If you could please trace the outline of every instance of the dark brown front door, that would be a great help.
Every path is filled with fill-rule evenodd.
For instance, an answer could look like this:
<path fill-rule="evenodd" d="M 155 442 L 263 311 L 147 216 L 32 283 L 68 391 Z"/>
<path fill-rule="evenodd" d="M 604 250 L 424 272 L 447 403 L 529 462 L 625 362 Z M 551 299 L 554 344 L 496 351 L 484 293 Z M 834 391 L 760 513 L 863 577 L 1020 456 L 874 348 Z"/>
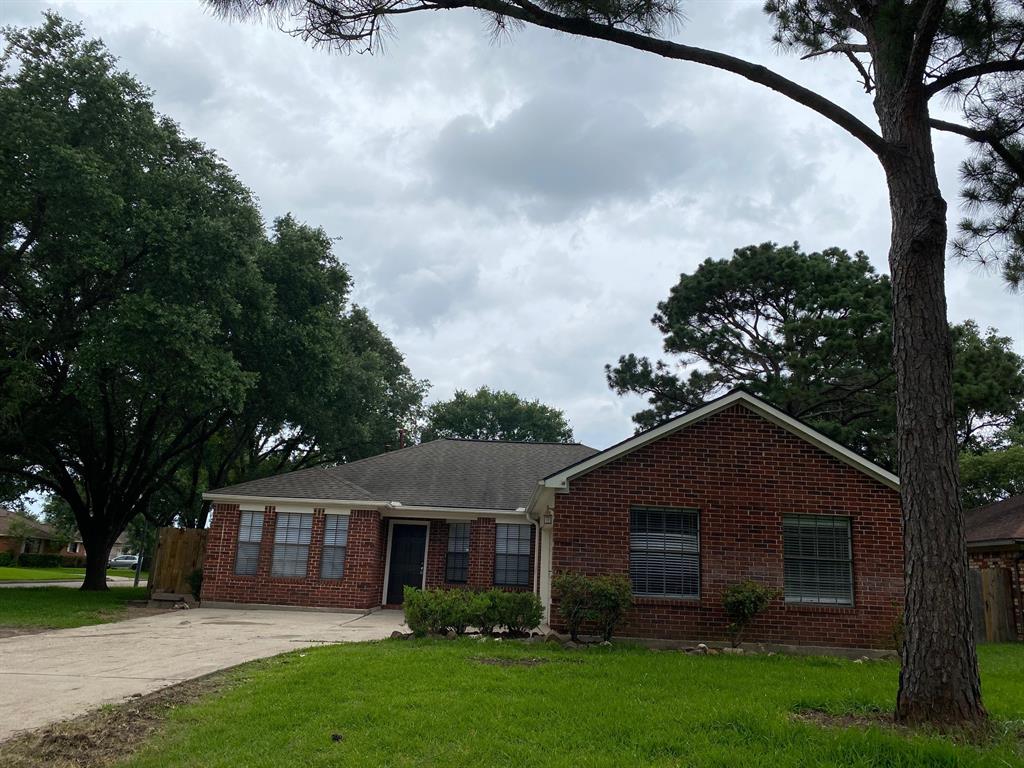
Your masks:
<path fill-rule="evenodd" d="M 423 574 L 427 527 L 423 525 L 392 523 L 389 573 L 386 603 L 395 605 L 403 603 L 403 591 L 405 586 L 421 587 L 423 583 Z"/>

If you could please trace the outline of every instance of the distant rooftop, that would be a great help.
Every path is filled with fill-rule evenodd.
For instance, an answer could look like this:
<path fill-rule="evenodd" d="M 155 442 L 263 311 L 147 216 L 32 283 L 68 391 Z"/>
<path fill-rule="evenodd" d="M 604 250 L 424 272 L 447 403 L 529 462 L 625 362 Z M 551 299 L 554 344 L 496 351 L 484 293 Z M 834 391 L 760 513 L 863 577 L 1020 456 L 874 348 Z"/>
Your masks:
<path fill-rule="evenodd" d="M 1024 543 L 1024 495 L 1017 495 L 998 502 L 991 503 L 967 512 L 965 516 L 968 544 L 995 541 L 1016 541 Z"/>

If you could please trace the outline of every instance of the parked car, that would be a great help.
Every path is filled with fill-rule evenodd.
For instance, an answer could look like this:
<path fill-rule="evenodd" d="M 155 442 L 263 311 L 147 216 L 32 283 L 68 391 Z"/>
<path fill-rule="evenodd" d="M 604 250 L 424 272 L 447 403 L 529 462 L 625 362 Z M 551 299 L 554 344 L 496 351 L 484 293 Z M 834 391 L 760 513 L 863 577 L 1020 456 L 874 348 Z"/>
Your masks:
<path fill-rule="evenodd" d="M 139 559 L 137 555 L 127 554 L 123 554 L 111 559 L 108 563 L 108 568 L 115 568 L 130 569 L 134 570 L 138 566 Z"/>

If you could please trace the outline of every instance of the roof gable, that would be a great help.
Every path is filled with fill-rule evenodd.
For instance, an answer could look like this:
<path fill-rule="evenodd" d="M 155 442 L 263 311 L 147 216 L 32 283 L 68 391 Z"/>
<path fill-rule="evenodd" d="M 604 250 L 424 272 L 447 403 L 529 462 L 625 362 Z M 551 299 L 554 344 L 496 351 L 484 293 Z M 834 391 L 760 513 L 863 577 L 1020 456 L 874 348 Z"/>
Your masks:
<path fill-rule="evenodd" d="M 895 490 L 899 490 L 899 479 L 892 473 L 866 459 L 764 401 L 742 390 L 735 390 L 700 407 L 623 441 L 607 449 L 547 476 L 543 482 L 544 486 L 559 489 L 566 488 L 570 480 L 585 474 L 657 440 L 708 418 L 734 405 L 741 405 L 761 417 L 775 424 L 837 459 Z"/>

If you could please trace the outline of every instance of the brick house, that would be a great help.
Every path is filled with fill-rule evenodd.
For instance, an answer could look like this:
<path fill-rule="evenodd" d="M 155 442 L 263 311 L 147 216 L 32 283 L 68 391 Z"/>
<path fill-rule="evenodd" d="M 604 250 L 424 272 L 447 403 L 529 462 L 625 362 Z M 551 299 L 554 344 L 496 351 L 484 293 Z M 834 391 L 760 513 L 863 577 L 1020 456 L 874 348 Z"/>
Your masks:
<path fill-rule="evenodd" d="M 978 572 L 986 572 L 1005 584 L 1005 590 L 1009 595 L 1011 630 L 1016 639 L 1024 641 L 1024 495 L 1018 495 L 968 511 L 965 515 L 967 545 L 972 569 Z M 981 615 L 975 617 L 975 627 L 980 639 L 985 639 L 986 624 L 992 624 L 992 615 L 986 617 L 982 606 Z"/>
<path fill-rule="evenodd" d="M 746 392 L 736 391 L 600 452 L 582 445 L 439 440 L 337 467 L 302 470 L 209 492 L 214 511 L 204 567 L 203 598 L 207 603 L 255 603 L 366 610 L 401 603 L 402 586 L 529 589 L 539 593 L 551 625 L 560 628 L 550 580 L 559 571 L 626 574 L 634 587 L 635 605 L 624 625 L 622 635 L 673 640 L 718 640 L 727 637 L 720 593 L 729 584 L 749 577 L 778 589 L 780 596 L 747 632 L 749 641 L 859 648 L 890 648 L 903 601 L 901 520 L 897 477 Z"/>
<path fill-rule="evenodd" d="M 86 553 L 85 546 L 76 530 L 70 540 L 50 524 L 41 522 L 9 510 L 0 508 L 0 552 L 8 552 L 15 558 L 21 554 L 51 554 L 60 555 L 65 565 L 84 565 Z M 111 549 L 111 557 L 128 552 L 130 548 L 126 534 L 122 532 Z"/>

